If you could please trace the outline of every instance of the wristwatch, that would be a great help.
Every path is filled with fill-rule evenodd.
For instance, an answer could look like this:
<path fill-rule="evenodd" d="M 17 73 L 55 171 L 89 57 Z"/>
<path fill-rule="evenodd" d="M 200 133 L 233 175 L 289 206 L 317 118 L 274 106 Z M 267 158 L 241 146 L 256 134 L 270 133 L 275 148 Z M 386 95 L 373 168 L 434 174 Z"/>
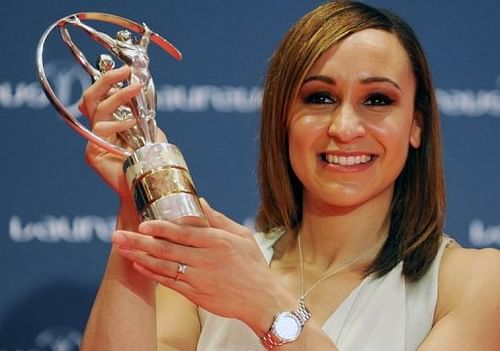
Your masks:
<path fill-rule="evenodd" d="M 261 337 L 261 342 L 267 350 L 272 350 L 276 347 L 297 340 L 301 333 L 304 325 L 311 317 L 311 314 L 305 305 L 303 301 L 300 301 L 298 310 L 293 311 L 277 313 L 269 330 L 265 335 Z"/>

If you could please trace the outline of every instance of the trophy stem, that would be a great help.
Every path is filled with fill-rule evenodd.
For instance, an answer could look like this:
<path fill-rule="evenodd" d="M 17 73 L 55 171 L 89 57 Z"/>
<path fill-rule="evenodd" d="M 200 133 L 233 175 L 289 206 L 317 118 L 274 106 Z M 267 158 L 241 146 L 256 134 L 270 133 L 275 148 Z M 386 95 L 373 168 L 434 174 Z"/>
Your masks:
<path fill-rule="evenodd" d="M 133 152 L 126 160 L 123 166 L 128 186 L 133 196 L 138 213 L 142 221 L 158 219 L 184 223 L 201 226 L 207 226 L 207 222 L 188 168 L 180 151 L 175 145 L 167 143 L 148 144 Z"/>

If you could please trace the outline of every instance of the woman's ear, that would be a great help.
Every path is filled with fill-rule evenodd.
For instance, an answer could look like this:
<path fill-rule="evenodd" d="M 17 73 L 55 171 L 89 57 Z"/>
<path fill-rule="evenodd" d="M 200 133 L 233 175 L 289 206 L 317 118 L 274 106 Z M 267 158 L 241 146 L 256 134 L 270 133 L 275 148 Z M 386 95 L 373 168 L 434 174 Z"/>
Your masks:
<path fill-rule="evenodd" d="M 420 146 L 421 142 L 421 137 L 423 121 L 423 117 L 421 112 L 419 111 L 415 111 L 410 132 L 410 144 L 413 148 L 417 148 Z"/>

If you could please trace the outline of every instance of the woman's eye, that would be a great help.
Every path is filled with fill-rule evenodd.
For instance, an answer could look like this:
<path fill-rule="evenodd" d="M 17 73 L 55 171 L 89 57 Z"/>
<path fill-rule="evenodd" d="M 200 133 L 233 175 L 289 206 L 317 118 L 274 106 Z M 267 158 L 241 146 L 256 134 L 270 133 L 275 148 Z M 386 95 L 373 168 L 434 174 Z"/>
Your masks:
<path fill-rule="evenodd" d="M 369 106 L 382 106 L 391 105 L 393 102 L 393 100 L 387 96 L 383 94 L 372 94 L 365 100 L 363 104 Z"/>
<path fill-rule="evenodd" d="M 336 102 L 335 98 L 329 93 L 327 92 L 317 92 L 306 96 L 303 101 L 308 104 L 332 104 Z"/>

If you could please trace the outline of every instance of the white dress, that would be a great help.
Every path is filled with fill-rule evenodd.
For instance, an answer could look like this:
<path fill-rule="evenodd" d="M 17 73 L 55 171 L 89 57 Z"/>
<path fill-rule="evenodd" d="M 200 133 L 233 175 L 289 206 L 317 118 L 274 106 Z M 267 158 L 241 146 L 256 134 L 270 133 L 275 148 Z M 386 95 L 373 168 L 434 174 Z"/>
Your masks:
<path fill-rule="evenodd" d="M 407 282 L 402 275 L 402 262 L 382 278 L 367 277 L 355 288 L 324 323 L 322 329 L 333 340 L 340 351 L 414 351 L 425 338 L 432 326 L 438 291 L 438 275 L 441 258 L 445 248 L 451 240 L 445 237 L 441 244 L 438 254 L 428 272 L 416 283 Z M 199 315 L 202 329 L 199 340 L 197 350 L 202 351 L 236 351 L 265 350 L 254 332 L 245 324 L 239 320 L 223 318 L 199 308 Z M 283 233 L 275 232 L 266 236 L 260 233 L 256 233 L 256 238 L 267 261 L 271 261 L 273 254 L 273 245 Z"/>

